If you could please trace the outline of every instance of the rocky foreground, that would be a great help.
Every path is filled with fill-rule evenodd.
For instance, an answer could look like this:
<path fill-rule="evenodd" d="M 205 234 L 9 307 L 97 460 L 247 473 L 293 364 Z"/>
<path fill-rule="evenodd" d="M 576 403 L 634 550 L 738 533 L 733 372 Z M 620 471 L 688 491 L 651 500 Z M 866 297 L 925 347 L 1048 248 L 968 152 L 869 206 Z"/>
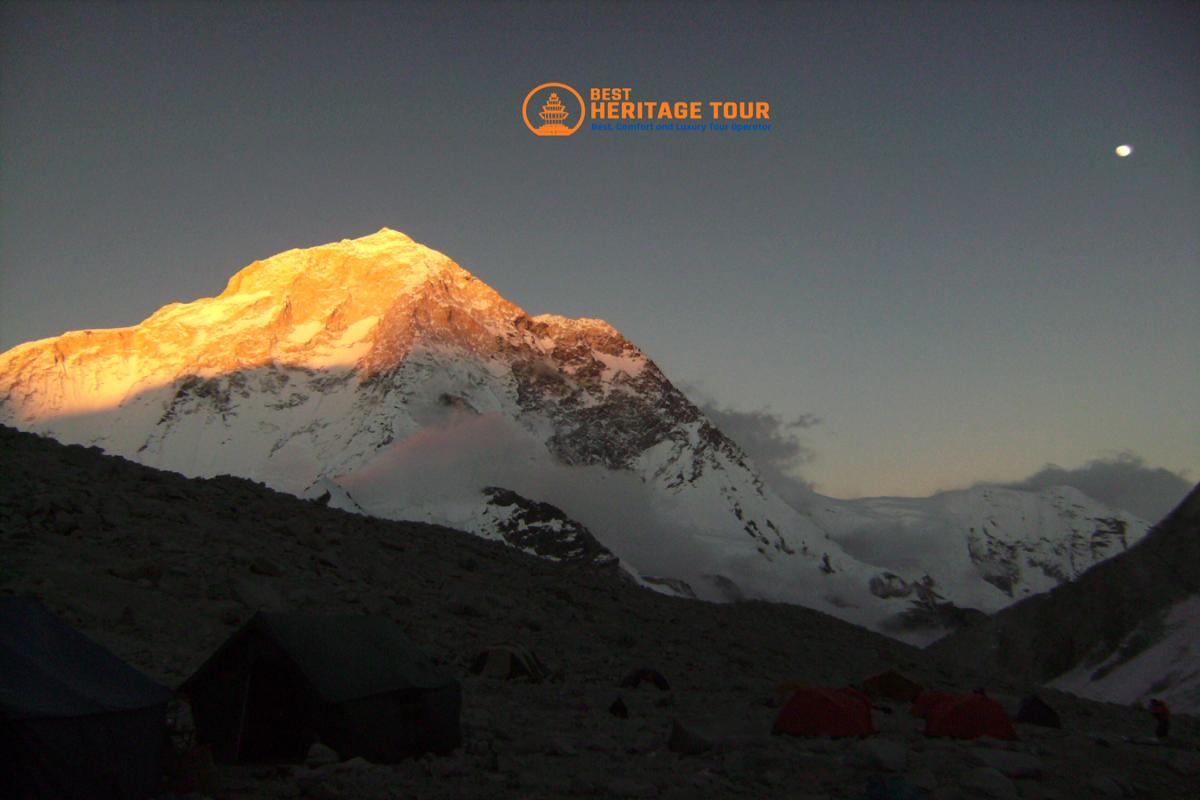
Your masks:
<path fill-rule="evenodd" d="M 332 510 L 237 478 L 190 479 L 5 428 L 0 433 L 0 594 L 35 594 L 63 618 L 167 686 L 176 686 L 255 610 L 291 608 L 381 614 L 400 622 L 412 639 L 464 682 L 464 748 L 453 755 L 384 766 L 314 757 L 305 765 L 218 767 L 203 795 L 226 798 L 547 798 L 574 797 L 717 798 L 867 798 L 870 781 L 891 778 L 931 798 L 1200 797 L 1199 728 L 1192 718 L 1175 718 L 1172 739 L 1164 745 L 1148 739 L 1153 724 L 1146 711 L 1043 693 L 1064 718 L 1062 731 L 1018 724 L 1019 742 L 929 740 L 903 707 L 874 713 L 880 734 L 864 741 L 771 737 L 780 681 L 845 686 L 892 665 L 937 689 L 970 690 L 992 666 L 954 664 L 808 609 L 754 602 L 718 606 L 659 595 L 634 586 L 613 570 L 555 565 L 471 535 L 435 526 L 381 521 Z M 528 645 L 557 675 L 538 685 L 468 676 L 467 665 L 480 648 L 502 640 Z M 643 665 L 661 671 L 671 690 L 616 688 L 622 676 Z M 1021 695 L 1030 688 L 1020 674 L 987 684 L 993 695 Z M 608 711 L 619 696 L 629 712 L 622 720 Z M 179 741 L 187 739 L 187 709 L 180 708 Z"/>

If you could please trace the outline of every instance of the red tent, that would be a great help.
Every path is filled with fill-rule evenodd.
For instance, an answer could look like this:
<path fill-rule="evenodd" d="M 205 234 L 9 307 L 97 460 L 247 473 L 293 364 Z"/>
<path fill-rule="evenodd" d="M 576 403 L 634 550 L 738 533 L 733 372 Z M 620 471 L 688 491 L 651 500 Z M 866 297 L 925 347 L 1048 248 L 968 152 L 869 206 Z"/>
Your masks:
<path fill-rule="evenodd" d="M 987 736 L 1002 740 L 1016 740 L 1017 736 L 1011 720 L 1000 704 L 982 693 L 973 693 L 938 703 L 931 708 L 926 719 L 925 733 L 929 736 L 971 739 Z"/>
<path fill-rule="evenodd" d="M 802 736 L 822 736 L 837 737 L 864 736 L 876 732 L 871 717 L 871 705 L 867 697 L 857 690 L 846 688 L 807 687 L 797 689 L 783 706 L 773 726 L 772 733 Z"/>
<path fill-rule="evenodd" d="M 930 712 L 938 705 L 944 702 L 956 699 L 960 696 L 944 692 L 932 691 L 924 691 L 917 698 L 910 710 L 911 715 L 915 717 L 928 719 Z"/>

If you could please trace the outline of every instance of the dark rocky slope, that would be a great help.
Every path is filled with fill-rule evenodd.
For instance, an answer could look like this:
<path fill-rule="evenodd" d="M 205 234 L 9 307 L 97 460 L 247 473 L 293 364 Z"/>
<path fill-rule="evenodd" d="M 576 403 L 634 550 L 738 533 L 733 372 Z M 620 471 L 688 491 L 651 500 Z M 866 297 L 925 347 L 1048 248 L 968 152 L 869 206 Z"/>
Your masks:
<path fill-rule="evenodd" d="M 929 652 L 949 660 L 977 664 L 982 659 L 1000 673 L 1023 675 L 1040 682 L 1056 677 L 1086 660 L 1096 660 L 1115 650 L 1143 621 L 1188 597 L 1200 595 L 1200 486 L 1196 487 L 1172 512 L 1131 549 L 1091 568 L 1075 581 L 1060 586 L 1046 594 L 1034 596 L 963 629 L 933 645 Z"/>
<path fill-rule="evenodd" d="M 775 686 L 788 677 L 818 684 L 845 684 L 892 665 L 941 688 L 969 689 L 980 681 L 976 668 L 945 667 L 930 655 L 811 610 L 756 602 L 713 605 L 648 592 L 603 569 L 557 565 L 467 534 L 428 525 L 382 521 L 337 511 L 236 478 L 187 479 L 78 447 L 0 428 L 0 593 L 34 593 L 64 618 L 158 680 L 175 687 L 257 608 L 293 607 L 335 612 L 368 612 L 392 617 L 444 666 L 464 678 L 465 748 L 451 757 L 387 766 L 358 763 L 221 768 L 214 796 L 233 798 L 388 798 L 733 797 L 860 798 L 869 778 L 891 768 L 941 800 L 962 797 L 1070 798 L 1108 792 L 1140 797 L 1193 797 L 1200 770 L 1189 719 L 1180 722 L 1180 747 L 1151 747 L 1122 739 L 1148 730 L 1140 711 L 1052 696 L 1068 727 L 1064 732 L 1021 727 L 1022 742 L 1004 745 L 926 739 L 906 713 L 876 714 L 882 734 L 864 742 L 771 738 Z M 559 677 L 537 685 L 491 681 L 465 675 L 476 650 L 499 639 L 530 645 Z M 641 665 L 658 669 L 670 680 L 672 691 L 617 689 L 619 678 Z M 667 743 L 675 720 L 714 746 L 698 756 L 670 752 Z M 605 710 L 619 693 L 630 710 L 629 719 L 616 719 Z M 1021 691 L 1021 675 L 1012 676 L 996 690 Z"/>

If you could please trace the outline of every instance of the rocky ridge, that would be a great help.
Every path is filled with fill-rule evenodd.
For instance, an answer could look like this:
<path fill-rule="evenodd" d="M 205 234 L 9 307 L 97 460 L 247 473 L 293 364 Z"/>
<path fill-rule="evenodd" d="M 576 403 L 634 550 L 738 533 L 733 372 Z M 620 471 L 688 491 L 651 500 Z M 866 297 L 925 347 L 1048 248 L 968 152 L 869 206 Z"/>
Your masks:
<path fill-rule="evenodd" d="M 1147 741 L 1150 720 L 1144 711 L 1047 694 L 1064 718 L 1063 731 L 1019 725 L 1019 743 L 968 743 L 925 738 L 903 708 L 875 712 L 880 735 L 864 740 L 798 739 L 767 734 L 778 709 L 775 688 L 784 678 L 839 686 L 893 665 L 938 688 L 968 690 L 983 681 L 976 666 L 958 665 L 805 608 L 756 602 L 715 605 L 647 592 L 608 569 L 552 564 L 496 542 L 433 526 L 371 519 L 305 501 L 239 478 L 188 479 L 86 449 L 0 428 L 0 458 L 7 466 L 0 490 L 1 593 L 34 593 L 60 616 L 158 680 L 175 687 L 257 609 L 292 608 L 387 615 L 464 684 L 465 747 L 448 757 L 380 766 L 316 751 L 308 764 L 217 768 L 206 796 L 228 798 L 512 798 L 543 797 L 745 798 L 750 797 L 861 798 L 871 782 L 903 779 L 935 800 L 962 798 L 1186 797 L 1200 784 L 1196 721 L 1181 717 L 1169 747 Z M 484 680 L 466 673 L 477 650 L 501 639 L 522 643 L 536 651 L 557 676 L 541 684 Z M 625 673 L 649 665 L 668 677 L 670 690 L 618 688 Z M 1029 688 L 1016 672 L 988 686 L 1015 696 Z M 188 735 L 186 707 L 175 711 L 180 742 Z M 606 709 L 621 696 L 629 718 L 617 719 Z"/>
<path fill-rule="evenodd" d="M 1170 633 L 1162 623 L 1171 610 L 1200 601 L 1200 485 L 1136 546 L 1091 568 L 1077 580 L 1028 599 L 976 623 L 933 645 L 935 653 L 976 663 L 981 655 L 999 670 L 1020 673 L 1039 681 L 1056 680 L 1078 692 L 1105 696 L 1105 680 L 1125 668 L 1142 672 L 1132 678 L 1138 689 L 1123 700 L 1143 702 L 1153 696 L 1166 697 L 1176 709 L 1200 712 L 1200 653 L 1193 649 L 1195 640 L 1177 642 L 1157 662 L 1137 664 L 1138 657 L 1160 644 Z"/>

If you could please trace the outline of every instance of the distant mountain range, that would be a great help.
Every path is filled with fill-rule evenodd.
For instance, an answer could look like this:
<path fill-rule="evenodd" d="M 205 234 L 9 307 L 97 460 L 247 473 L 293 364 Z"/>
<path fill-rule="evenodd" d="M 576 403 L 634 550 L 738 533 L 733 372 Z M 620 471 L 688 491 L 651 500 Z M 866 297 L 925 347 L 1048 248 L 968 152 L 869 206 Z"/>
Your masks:
<path fill-rule="evenodd" d="M 363 514 L 444 523 L 559 561 L 612 565 L 657 590 L 717 601 L 760 598 L 806 605 L 912 642 L 927 643 L 958 625 L 1069 581 L 1142 539 L 1147 523 L 1065 487 L 1032 492 L 984 487 L 921 499 L 836 500 L 815 494 L 793 508 L 767 486 L 749 458 L 633 344 L 602 320 L 528 315 L 444 255 L 386 228 L 370 236 L 279 254 L 241 269 L 218 297 L 165 306 L 136 327 L 84 330 L 21 345 L 0 356 L 0 422 L 192 476 L 236 475 Z"/>
<path fill-rule="evenodd" d="M 974 664 L 992 664 L 1005 673 L 1021 675 L 1082 696 L 1126 704 L 1162 698 L 1177 711 L 1200 713 L 1200 489 L 1199 485 L 1135 547 L 1094 567 L 1079 579 L 1005 609 L 935 643 L 933 652 Z"/>

